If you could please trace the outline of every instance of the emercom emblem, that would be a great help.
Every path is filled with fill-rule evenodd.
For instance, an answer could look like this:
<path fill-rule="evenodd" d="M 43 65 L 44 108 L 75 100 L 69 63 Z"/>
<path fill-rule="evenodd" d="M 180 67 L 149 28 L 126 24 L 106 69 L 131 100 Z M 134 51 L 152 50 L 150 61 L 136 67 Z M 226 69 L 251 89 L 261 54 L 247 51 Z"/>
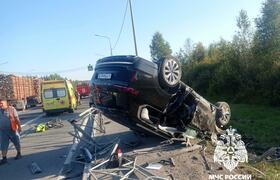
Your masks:
<path fill-rule="evenodd" d="M 236 129 L 232 129 L 232 127 L 230 127 L 230 128 L 226 130 L 226 134 L 222 134 L 217 142 L 217 145 L 214 152 L 214 162 L 218 162 L 219 164 L 224 166 L 226 168 L 231 172 L 232 170 L 236 168 L 239 162 L 248 162 L 247 150 L 246 150 L 244 142 L 241 139 L 241 135 L 237 133 L 236 134 Z"/>

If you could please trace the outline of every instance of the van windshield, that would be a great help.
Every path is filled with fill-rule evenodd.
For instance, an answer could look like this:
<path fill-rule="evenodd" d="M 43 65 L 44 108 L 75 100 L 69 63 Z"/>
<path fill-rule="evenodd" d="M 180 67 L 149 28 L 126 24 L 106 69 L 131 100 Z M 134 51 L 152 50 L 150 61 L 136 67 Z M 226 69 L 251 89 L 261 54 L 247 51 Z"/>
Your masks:
<path fill-rule="evenodd" d="M 53 98 L 57 98 L 64 97 L 66 96 L 66 92 L 65 88 L 54 88 L 52 89 L 45 89 L 44 92 L 44 98 L 48 99 Z"/>

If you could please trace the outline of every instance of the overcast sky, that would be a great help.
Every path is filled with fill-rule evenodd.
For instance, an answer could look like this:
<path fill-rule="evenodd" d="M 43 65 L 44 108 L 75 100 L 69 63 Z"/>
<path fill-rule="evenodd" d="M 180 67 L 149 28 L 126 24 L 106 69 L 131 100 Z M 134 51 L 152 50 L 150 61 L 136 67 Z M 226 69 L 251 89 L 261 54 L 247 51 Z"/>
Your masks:
<path fill-rule="evenodd" d="M 121 26 L 127 2 L 127 0 L 0 0 L 0 72 L 10 72 L 21 75 L 43 75 L 46 73 L 57 72 L 67 78 L 82 80 L 91 78 L 93 72 L 87 72 L 86 68 L 88 64 L 94 64 L 101 57 L 110 55 L 110 48 L 108 40 L 104 38 L 94 36 L 94 34 L 104 35 L 110 37 L 114 55 L 126 54 L 134 54 L 133 38 L 129 10 L 125 19 L 122 33 L 117 44 L 116 42 Z M 163 36 L 170 44 L 173 52 L 177 52 L 184 44 L 184 42 L 188 37 L 194 42 L 200 41 L 206 45 L 219 40 L 222 37 L 227 40 L 231 39 L 236 30 L 236 18 L 240 10 L 243 9 L 247 11 L 249 17 L 252 21 L 260 15 L 260 11 L 263 0 L 236 0 L 232 1 L 224 0 L 145 0 L 132 0 L 132 1 L 138 48 L 138 55 L 150 60 L 150 51 L 149 46 L 153 34 L 157 31 L 161 32 Z"/>

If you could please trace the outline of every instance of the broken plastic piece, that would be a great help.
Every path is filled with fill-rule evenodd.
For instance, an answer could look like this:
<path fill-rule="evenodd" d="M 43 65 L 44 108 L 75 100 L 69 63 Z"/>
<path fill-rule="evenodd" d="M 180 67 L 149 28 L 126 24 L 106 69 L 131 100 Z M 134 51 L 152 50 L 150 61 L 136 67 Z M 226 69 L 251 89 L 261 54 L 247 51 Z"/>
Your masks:
<path fill-rule="evenodd" d="M 149 163 L 148 166 L 145 167 L 146 169 L 150 169 L 157 170 L 161 169 L 162 165 L 163 164 L 157 163 Z"/>
<path fill-rule="evenodd" d="M 34 174 L 38 174 L 42 172 L 41 168 L 39 167 L 37 163 L 33 162 L 32 162 L 30 166 L 31 173 Z"/>

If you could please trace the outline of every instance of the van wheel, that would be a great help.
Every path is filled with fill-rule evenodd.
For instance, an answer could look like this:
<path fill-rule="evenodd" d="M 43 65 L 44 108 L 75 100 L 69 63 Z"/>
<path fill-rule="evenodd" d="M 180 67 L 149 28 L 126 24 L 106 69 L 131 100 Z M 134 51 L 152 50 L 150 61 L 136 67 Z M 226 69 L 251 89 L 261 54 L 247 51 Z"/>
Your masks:
<path fill-rule="evenodd" d="M 74 109 L 73 108 L 69 109 L 68 113 L 69 112 L 70 113 L 74 113 Z"/>

